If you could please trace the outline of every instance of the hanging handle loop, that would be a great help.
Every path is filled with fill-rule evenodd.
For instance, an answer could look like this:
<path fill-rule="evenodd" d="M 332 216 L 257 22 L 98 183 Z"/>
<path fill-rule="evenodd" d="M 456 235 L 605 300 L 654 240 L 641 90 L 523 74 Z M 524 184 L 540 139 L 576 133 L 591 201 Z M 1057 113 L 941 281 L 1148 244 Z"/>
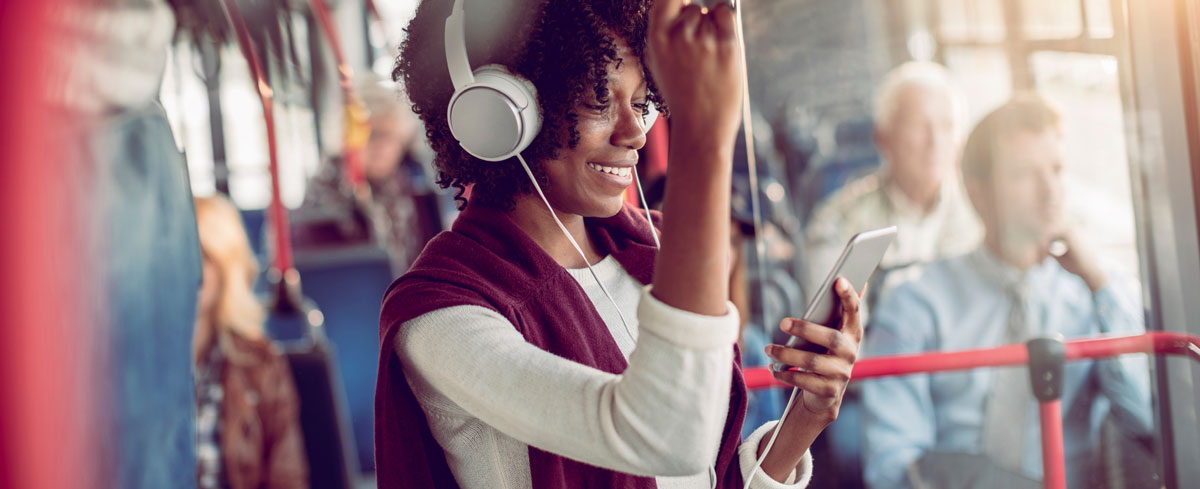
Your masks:
<path fill-rule="evenodd" d="M 273 93 L 257 55 L 244 20 L 235 0 L 222 0 L 222 4 L 234 28 L 239 47 L 246 60 L 256 85 L 261 102 L 267 135 L 271 192 L 271 198 L 268 210 L 274 238 L 274 255 L 267 276 L 275 290 L 275 307 L 299 309 L 301 301 L 299 274 L 294 267 L 293 254 L 288 215 L 281 198 L 279 171 L 273 110 Z"/>
<path fill-rule="evenodd" d="M 363 155 L 370 133 L 368 109 L 354 91 L 353 84 L 353 70 L 346 61 L 340 37 L 328 8 L 324 0 L 310 0 L 311 7 L 316 16 L 321 29 L 329 41 L 338 69 L 339 79 L 342 91 L 344 112 L 343 153 L 344 175 L 358 197 L 370 190 L 365 184 L 365 164 Z"/>

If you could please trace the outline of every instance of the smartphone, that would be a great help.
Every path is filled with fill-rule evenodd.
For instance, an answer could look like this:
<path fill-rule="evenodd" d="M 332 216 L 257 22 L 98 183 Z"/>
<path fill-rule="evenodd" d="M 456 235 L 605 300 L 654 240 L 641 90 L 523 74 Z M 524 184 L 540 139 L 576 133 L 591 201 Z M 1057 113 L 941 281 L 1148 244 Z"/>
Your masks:
<path fill-rule="evenodd" d="M 879 265 L 890 244 L 894 241 L 897 231 L 895 226 L 863 232 L 852 237 L 832 269 L 810 302 L 802 318 L 807 321 L 836 328 L 840 327 L 841 315 L 841 299 L 833 288 L 838 276 L 848 280 L 855 291 L 861 291 L 863 286 Z M 825 353 L 825 348 L 793 336 L 785 346 L 792 348 L 820 353 Z M 781 371 L 786 365 L 776 363 L 774 367 L 776 371 Z"/>

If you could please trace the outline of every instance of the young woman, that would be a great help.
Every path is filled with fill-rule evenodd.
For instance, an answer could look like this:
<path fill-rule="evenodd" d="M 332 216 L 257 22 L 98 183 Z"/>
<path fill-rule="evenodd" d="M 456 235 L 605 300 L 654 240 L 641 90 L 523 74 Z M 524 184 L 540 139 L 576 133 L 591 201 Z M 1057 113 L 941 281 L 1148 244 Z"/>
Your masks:
<path fill-rule="evenodd" d="M 196 216 L 203 259 L 203 279 L 198 296 L 198 315 L 195 326 L 193 350 L 196 371 L 197 427 L 197 479 L 199 489 L 308 488 L 308 466 L 299 419 L 299 400 L 290 369 L 280 352 L 263 334 L 264 311 L 251 289 L 258 269 L 237 210 L 224 198 L 215 196 L 195 199 Z"/>
<path fill-rule="evenodd" d="M 472 190 L 454 227 L 429 243 L 410 271 L 395 282 L 385 296 L 381 318 L 382 348 L 376 406 L 377 471 L 380 487 L 741 487 L 776 426 L 781 432 L 751 487 L 803 487 L 812 473 L 807 447 L 836 415 L 861 336 L 857 295 L 842 282 L 837 286 L 846 312 L 842 330 L 790 320 L 781 325 L 791 333 L 830 348 L 832 354 L 818 355 L 777 347 L 767 349 L 771 357 L 808 371 L 776 374 L 804 391 L 783 424 L 767 423 L 744 442 L 739 438 L 747 397 L 736 359 L 737 311 L 728 301 L 730 165 L 740 114 L 742 61 L 733 12 L 726 4 L 710 10 L 681 1 L 551 0 L 497 9 L 492 2 L 471 2 L 465 7 L 468 56 L 475 66 L 496 62 L 533 83 L 543 123 L 522 161 L 487 162 L 472 157 L 459 146 L 447 124 L 447 105 L 454 90 L 448 73 L 443 28 L 452 0 L 425 0 L 412 21 L 395 70 L 426 125 L 443 185 Z M 621 202 L 644 139 L 647 102 L 670 110 L 671 136 L 669 175 L 658 251 L 647 218 Z M 553 218 L 557 217 L 581 250 L 577 250 Z M 525 175 L 527 161 L 537 184 Z"/>

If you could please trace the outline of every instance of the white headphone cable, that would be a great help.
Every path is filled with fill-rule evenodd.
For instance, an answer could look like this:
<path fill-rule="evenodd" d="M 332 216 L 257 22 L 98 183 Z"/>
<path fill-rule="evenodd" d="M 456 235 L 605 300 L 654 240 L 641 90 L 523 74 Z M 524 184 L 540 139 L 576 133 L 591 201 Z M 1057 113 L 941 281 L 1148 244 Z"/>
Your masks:
<path fill-rule="evenodd" d="M 735 12 L 738 43 L 742 50 L 743 98 L 743 106 L 742 115 L 749 175 L 752 209 L 755 231 L 755 246 L 757 267 L 760 273 L 759 281 L 765 281 L 765 251 L 763 247 L 760 202 L 758 192 L 757 164 L 754 150 L 749 90 L 748 69 L 742 20 L 741 1 L 733 5 Z M 783 423 L 791 409 L 800 390 L 793 386 L 789 400 L 766 446 L 745 480 L 743 489 L 748 489 L 777 438 Z M 765 287 L 760 287 L 760 304 L 763 308 L 762 317 L 765 322 L 765 296 L 761 296 L 765 291 Z"/>
<path fill-rule="evenodd" d="M 656 249 L 661 249 L 661 245 L 659 239 L 657 231 L 653 224 L 648 203 L 644 195 L 643 189 L 636 165 L 632 168 L 639 197 L 646 216 L 646 220 L 655 244 Z"/>
<path fill-rule="evenodd" d="M 541 199 L 545 204 L 551 216 L 559 228 L 584 261 L 589 271 L 605 296 L 611 302 L 631 340 L 636 341 L 636 338 L 632 332 L 627 321 L 620 308 L 594 270 L 588 259 L 575 239 L 565 227 L 552 208 L 532 172 L 520 153 L 519 152 L 516 156 L 530 179 L 534 187 Z"/>

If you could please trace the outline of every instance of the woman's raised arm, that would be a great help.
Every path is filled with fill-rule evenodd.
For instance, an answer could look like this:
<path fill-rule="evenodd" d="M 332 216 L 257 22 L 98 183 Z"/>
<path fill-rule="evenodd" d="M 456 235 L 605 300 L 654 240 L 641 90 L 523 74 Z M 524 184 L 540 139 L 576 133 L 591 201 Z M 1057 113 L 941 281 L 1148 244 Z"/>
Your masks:
<path fill-rule="evenodd" d="M 742 101 L 742 55 L 738 40 L 734 11 L 725 3 L 709 11 L 694 4 L 683 6 L 683 0 L 659 0 L 653 5 L 649 23 L 649 68 L 670 111 L 671 135 L 667 184 L 664 202 L 663 236 L 653 284 L 653 295 L 665 304 L 688 311 L 713 316 L 725 314 L 728 286 L 731 166 Z"/>

